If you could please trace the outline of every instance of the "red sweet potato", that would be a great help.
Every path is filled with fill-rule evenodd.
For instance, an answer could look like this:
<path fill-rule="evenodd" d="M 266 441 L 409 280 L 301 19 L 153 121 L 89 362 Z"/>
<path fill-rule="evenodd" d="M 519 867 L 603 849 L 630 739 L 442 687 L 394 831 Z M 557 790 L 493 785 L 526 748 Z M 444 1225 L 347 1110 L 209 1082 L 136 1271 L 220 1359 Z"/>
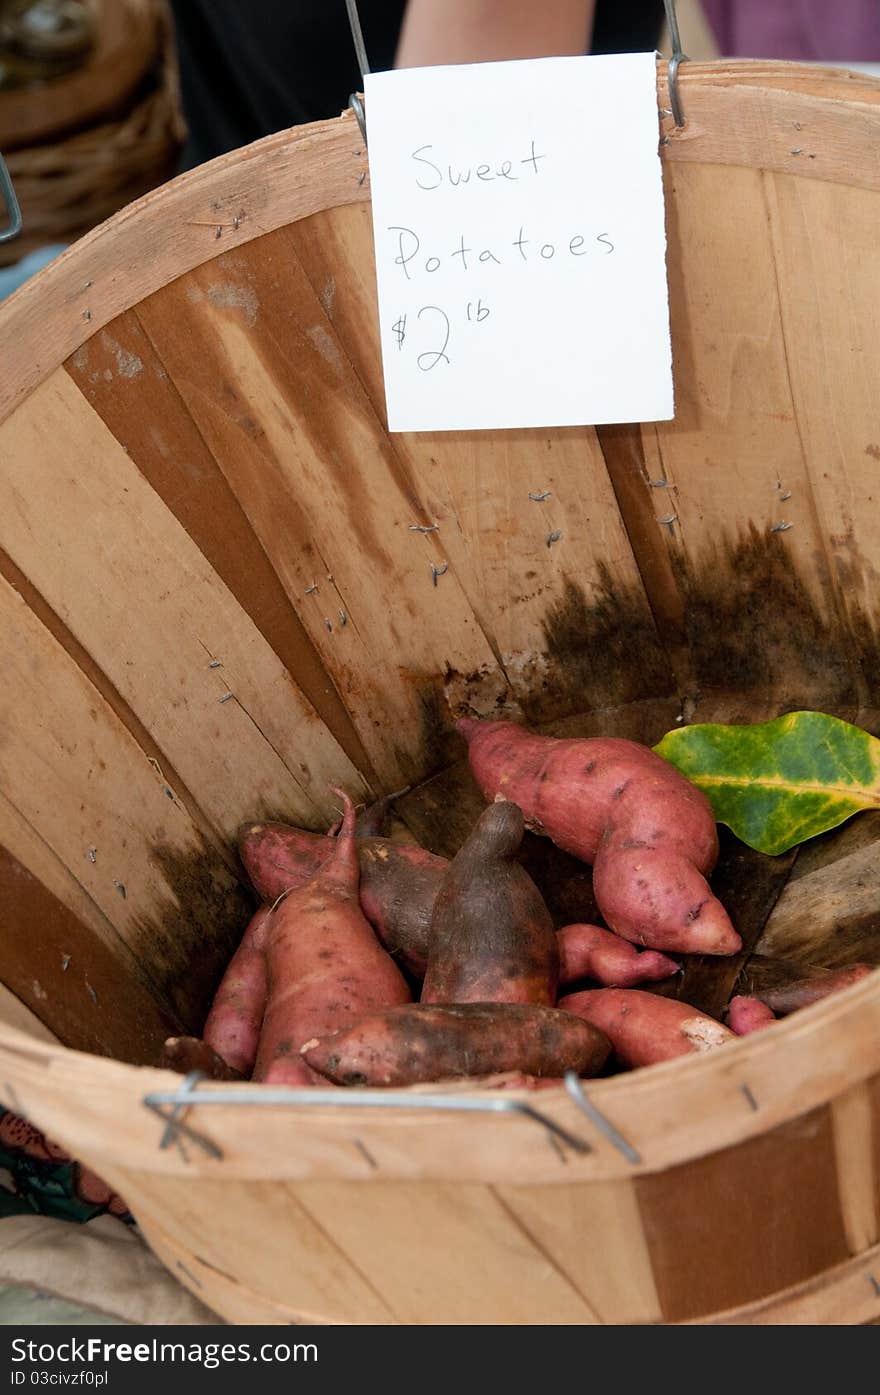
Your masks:
<path fill-rule="evenodd" d="M 426 972 L 431 920 L 435 899 L 449 862 L 414 845 L 397 843 L 383 838 L 358 839 L 358 853 L 361 872 L 360 895 L 362 909 L 387 948 L 414 976 L 421 978 Z M 288 889 L 304 885 L 333 853 L 333 839 L 280 823 L 261 823 L 244 826 L 239 835 L 239 853 L 256 890 L 271 902 Z M 583 887 L 568 909 L 591 909 L 591 872 L 583 867 Z M 545 902 L 554 889 L 549 885 L 541 894 Z M 562 974 L 560 983 L 575 981 L 570 975 Z M 534 856 L 525 864 L 530 876 Z M 574 880 L 568 866 L 566 885 Z"/>
<path fill-rule="evenodd" d="M 616 1055 L 625 1065 L 639 1067 L 685 1055 L 704 1052 L 735 1039 L 734 1033 L 720 1023 L 682 1002 L 633 989 L 616 989 L 606 988 L 571 994 L 559 1000 L 559 1008 L 577 1015 L 600 1029 L 609 1039 Z"/>
<path fill-rule="evenodd" d="M 774 988 L 755 989 L 753 995 L 778 1015 L 785 1015 L 812 1004 L 861 980 L 873 972 L 873 966 L 866 964 L 855 964 L 834 970 L 822 970 L 803 965 L 803 976 Z"/>
<path fill-rule="evenodd" d="M 537 1005 L 471 1003 L 463 1005 L 436 1005 L 416 1004 L 393 1008 L 363 1018 L 350 1027 L 303 1046 L 304 1060 L 315 1070 L 340 1085 L 397 1086 L 469 1076 L 484 1076 L 510 1071 L 557 1078 L 571 1069 L 582 1075 L 595 1074 L 605 1062 L 611 1047 L 602 1032 L 566 1013 Z"/>
<path fill-rule="evenodd" d="M 610 928 L 630 941 L 660 950 L 730 955 L 741 949 L 741 941 L 719 901 L 713 895 L 705 879 L 718 857 L 718 840 L 714 817 L 707 797 L 666 761 L 644 745 L 616 738 L 558 739 L 540 736 L 509 722 L 481 722 L 465 718 L 456 725 L 468 743 L 471 769 L 485 797 L 512 800 L 522 808 L 528 828 L 548 836 L 556 845 L 593 864 L 593 888 L 602 916 Z"/>
<path fill-rule="evenodd" d="M 255 913 L 248 925 L 240 945 L 230 962 L 214 998 L 203 1032 L 204 1043 L 233 1069 L 245 1076 L 249 1075 L 255 1062 L 267 993 L 267 970 L 265 952 L 265 935 L 271 911 L 264 906 Z"/>
<path fill-rule="evenodd" d="M 738 1036 L 746 1036 L 775 1023 L 776 1017 L 772 1010 L 757 998 L 752 998 L 745 995 L 736 995 L 731 999 L 727 1013 L 730 1029 Z"/>
<path fill-rule="evenodd" d="M 608 930 L 594 925 L 573 924 L 563 927 L 557 934 L 560 959 L 559 983 L 565 985 L 587 977 L 604 986 L 626 988 L 643 982 L 663 980 L 678 972 L 679 963 L 653 950 L 638 951 L 633 944 Z"/>
<path fill-rule="evenodd" d="M 524 831 L 522 812 L 514 803 L 498 802 L 484 811 L 462 848 L 450 863 L 435 900 L 431 926 L 427 969 L 421 996 L 422 1003 L 537 1003 L 551 1008 L 555 1005 L 559 966 L 558 948 L 551 917 L 534 883 L 515 859 Z"/>
<path fill-rule="evenodd" d="M 264 935 L 268 975 L 268 996 L 253 1079 L 270 1083 L 300 1085 L 314 1083 L 316 1078 L 299 1052 L 304 1041 L 335 1032 L 361 1016 L 411 999 L 404 977 L 386 950 L 380 945 L 360 906 L 358 892 L 359 866 L 354 834 L 355 810 L 348 796 L 339 790 L 345 806 L 342 830 L 332 844 L 332 857 L 305 886 L 289 893 L 273 911 Z"/>
<path fill-rule="evenodd" d="M 360 871 L 360 901 L 363 912 L 388 950 L 407 968 L 419 976 L 425 971 L 431 915 L 436 894 L 449 862 L 415 845 L 399 843 L 383 838 L 358 839 L 357 848 Z M 332 857 L 336 840 L 276 822 L 246 825 L 238 834 L 239 855 L 254 886 L 263 899 L 272 903 L 285 892 L 302 886 Z"/>

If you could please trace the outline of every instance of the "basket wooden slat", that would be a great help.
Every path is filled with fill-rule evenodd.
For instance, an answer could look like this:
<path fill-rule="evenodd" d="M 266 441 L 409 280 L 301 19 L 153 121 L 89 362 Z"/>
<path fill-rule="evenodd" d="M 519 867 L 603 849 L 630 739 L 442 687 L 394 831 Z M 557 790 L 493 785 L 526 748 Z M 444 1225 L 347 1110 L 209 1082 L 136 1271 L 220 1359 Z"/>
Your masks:
<path fill-rule="evenodd" d="M 252 529 L 221 468 L 196 427 L 134 310 L 113 321 L 112 333 L 101 331 L 78 350 L 65 366 L 73 379 L 156 493 L 165 502 L 288 671 L 295 676 L 304 696 L 331 729 L 359 769 L 370 771 L 369 761 L 342 700 L 332 685 L 297 613 Z"/>
<path fill-rule="evenodd" d="M 36 1015 L 27 1008 L 21 1000 L 3 984 L 0 988 L 0 1022 L 17 1031 L 24 1032 L 40 1040 L 56 1043 L 57 1037 L 41 1021 Z"/>
<path fill-rule="evenodd" d="M 6 911 L 0 967 L 3 983 L 41 1021 L 45 1015 L 68 1044 L 135 1062 L 151 1057 L 167 1034 L 176 1031 L 180 1019 L 159 996 L 135 958 L 117 938 L 108 922 L 101 920 L 96 933 L 90 923 L 97 919 L 93 904 L 86 899 L 82 919 L 51 894 L 45 885 L 5 847 L 0 847 L 0 904 L 15 908 L 14 923 Z M 15 842 L 22 825 L 14 822 L 9 839 L 3 829 L 3 842 Z M 127 1004 L 126 1013 L 118 1013 L 117 1002 L 121 996 Z"/>
<path fill-rule="evenodd" d="M 394 449 L 426 510 L 426 522 L 440 524 L 435 539 L 439 556 L 461 580 L 468 602 L 507 679 L 506 705 L 533 720 L 551 719 L 568 709 L 589 710 L 675 693 L 673 678 L 660 645 L 630 543 L 618 514 L 596 432 L 590 428 L 553 431 L 538 446 L 535 434 L 528 431 L 420 434 L 395 433 Z M 371 223 L 367 207 L 351 206 L 305 220 L 284 231 L 285 259 L 297 258 L 320 297 L 332 329 L 367 390 L 377 416 L 384 416 L 384 390 L 377 322 Z M 499 696 L 478 669 L 462 672 L 473 710 L 491 714 Z M 640 667 L 616 661 L 623 643 L 640 647 Z M 550 493 L 543 503 L 529 497 Z M 596 662 L 600 648 L 607 662 Z"/>
<path fill-rule="evenodd" d="M 8 468 L 3 485 L 9 499 L 18 496 L 17 516 L 8 518 L 4 549 L 77 642 L 86 650 L 124 704 L 137 716 L 167 760 L 162 795 L 173 803 L 176 795 L 202 809 L 214 834 L 229 842 L 247 812 L 231 795 L 243 759 L 253 773 L 249 799 L 257 788 L 256 818 L 283 806 L 297 822 L 314 825 L 333 815 L 335 804 L 327 782 L 341 773 L 349 782 L 358 780 L 275 654 L 250 625 L 234 599 L 114 437 L 87 404 L 67 373 L 59 372 L 1 430 Z M 103 600 L 108 586 L 126 597 L 142 619 L 144 631 L 127 626 L 124 615 L 111 613 Z M 116 533 L 110 572 L 99 573 L 94 564 L 109 519 Z M 202 745 L 185 714 L 193 707 L 203 713 Z M 48 453 L 40 445 L 48 423 L 56 446 Z M 55 560 L 63 534 L 69 546 L 62 569 Z M 151 572 L 142 571 L 142 550 L 149 538 Z M 122 374 L 139 372 L 134 361 L 121 358 Z M 296 761 L 303 748 L 311 753 L 306 771 Z M 168 647 L 167 634 L 175 634 L 175 648 Z M 57 541 L 45 545 L 55 528 Z"/>
<path fill-rule="evenodd" d="M 743 1305 L 707 1319 L 692 1320 L 688 1325 L 853 1325 L 875 1321 L 876 1301 L 873 1278 L 880 1263 L 880 1246 L 875 1246 L 816 1279 L 792 1287 L 758 1303 Z M 254 1293 L 237 1280 L 205 1263 L 151 1223 L 145 1229 L 150 1245 L 181 1282 L 234 1323 L 290 1324 L 290 1310 Z M 616 1275 L 602 1274 L 609 1283 L 623 1279 L 617 1322 L 650 1322 L 655 1308 L 639 1308 L 631 1319 L 625 1315 L 632 1309 L 631 1272 L 627 1269 Z M 327 1321 L 326 1315 L 302 1311 L 300 1321 L 310 1325 Z M 592 1270 L 590 1276 L 594 1283 L 598 1277 Z"/>
<path fill-rule="evenodd" d="M 880 888 L 875 884 L 876 846 L 870 845 L 840 858 L 830 867 L 819 869 L 790 882 L 764 929 L 761 946 L 762 953 L 806 964 L 821 963 L 829 967 L 860 962 L 866 955 L 872 962 L 879 949 Z"/>
<path fill-rule="evenodd" d="M 692 66 L 681 75 L 688 125 L 664 146 L 677 415 L 672 425 L 391 438 L 384 428 L 364 154 L 352 116 L 270 138 L 152 193 L 73 248 L 0 310 L 0 633 L 6 662 L 0 699 L 3 841 L 16 879 L 6 916 L 35 946 L 0 961 L 0 976 L 70 1043 L 132 1058 L 112 1005 L 93 1014 L 49 973 L 67 930 L 78 935 L 79 968 L 149 995 L 140 1060 L 150 1063 L 169 1015 L 195 1026 L 247 909 L 230 842 L 239 819 L 270 812 L 323 827 L 331 777 L 360 790 L 415 785 L 397 807 L 410 829 L 438 850 L 453 852 L 480 803 L 450 728 L 460 710 L 522 715 L 560 733 L 610 731 L 652 742 L 679 719 L 751 720 L 793 705 L 821 706 L 869 723 L 877 658 L 873 489 L 880 429 L 872 396 L 879 305 L 869 267 L 879 190 L 880 85 L 832 73 L 761 64 Z M 255 1086 L 233 1087 L 243 1103 L 192 1106 L 182 1147 L 159 1148 L 164 1126 L 143 1097 L 178 1087 L 180 1077 L 79 1053 L 0 1028 L 0 1081 L 12 1081 L 18 1107 L 126 1195 L 166 1262 L 231 1320 L 630 1322 L 868 1320 L 880 1312 L 874 1264 L 880 1131 L 880 988 L 872 978 L 772 1029 L 709 1056 L 589 1083 L 589 1097 L 636 1152 L 625 1156 L 560 1090 L 526 1098 L 589 1150 L 580 1152 L 527 1117 L 254 1106 Z M 843 904 L 841 889 L 870 863 L 869 836 L 844 834 L 837 861 L 813 853 L 781 899 L 760 947 L 792 943 L 803 906 Z M 870 887 L 843 929 L 849 950 L 877 954 L 855 922 L 875 905 Z M 813 916 L 801 958 L 826 954 L 834 912 Z M 45 964 L 44 1001 L 25 984 L 30 959 Z"/>
<path fill-rule="evenodd" d="M 152 1249 L 178 1279 L 195 1293 L 204 1295 L 202 1301 L 224 1314 L 227 1322 L 239 1324 L 280 1325 L 290 1326 L 290 1309 L 245 1286 L 240 1280 L 206 1262 L 201 1255 L 195 1255 L 151 1220 L 141 1228 Z M 301 1321 L 310 1325 L 335 1325 L 326 1315 L 326 1297 L 324 1291 L 318 1295 L 322 1311 L 301 1310 Z M 374 1322 L 387 1322 L 387 1311 L 379 1308 L 380 1316 L 372 1318 Z M 371 1311 L 370 1301 L 361 1311 Z"/>
<path fill-rule="evenodd" d="M 870 198 L 858 191 L 758 170 L 728 170 L 723 191 L 714 186 L 712 167 L 694 165 L 675 171 L 676 211 L 670 218 L 671 262 L 672 323 L 688 328 L 673 347 L 683 369 L 674 423 L 641 428 L 646 471 L 667 486 L 655 491 L 655 549 L 668 554 L 680 598 L 681 624 L 688 641 L 690 671 L 680 675 L 688 685 L 774 693 L 782 705 L 808 694 L 815 705 L 852 711 L 870 704 L 871 679 L 876 669 L 876 633 L 865 563 L 875 545 L 870 515 L 850 525 L 849 491 L 869 486 L 873 426 L 860 361 L 873 318 L 866 266 Z M 853 221 L 833 272 L 821 251 L 831 206 L 848 203 Z M 722 622 L 725 609 L 733 617 L 763 594 L 766 600 L 748 633 Z M 817 354 L 833 390 L 819 389 Z M 792 227 L 778 225 L 780 209 L 788 209 Z M 803 225 L 808 225 L 816 254 L 808 252 Z M 827 274 L 837 296 L 819 291 Z M 706 217 L 712 201 L 719 217 Z M 794 280 L 795 247 L 800 260 Z"/>
<path fill-rule="evenodd" d="M 443 576 L 444 585 L 432 586 L 431 562 L 439 568 L 444 561 L 440 539 L 411 533 L 408 525 L 426 522 L 425 508 L 350 364 L 334 350 L 318 295 L 274 235 L 265 260 L 250 245 L 236 253 L 234 266 L 216 263 L 192 273 L 192 282 L 168 286 L 138 312 L 166 369 L 229 481 L 337 690 L 345 694 L 346 706 L 373 767 L 388 790 L 408 785 L 424 775 L 424 746 L 436 741 L 437 673 L 484 673 L 492 704 L 507 684 L 455 576 Z M 376 664 L 385 646 L 402 656 L 399 664 Z M 351 459 L 370 460 L 369 471 L 357 476 L 349 469 Z M 420 624 L 419 615 L 430 598 L 432 626 Z M 314 412 L 317 420 L 306 430 L 301 425 Z"/>

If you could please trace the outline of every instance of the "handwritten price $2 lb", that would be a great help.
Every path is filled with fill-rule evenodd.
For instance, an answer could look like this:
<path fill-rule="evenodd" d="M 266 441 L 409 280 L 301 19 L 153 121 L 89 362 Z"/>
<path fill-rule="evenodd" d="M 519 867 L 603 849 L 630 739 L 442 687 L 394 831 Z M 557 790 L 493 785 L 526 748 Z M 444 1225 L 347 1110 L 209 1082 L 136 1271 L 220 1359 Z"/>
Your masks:
<path fill-rule="evenodd" d="M 655 59 L 652 55 L 616 55 L 609 58 L 545 60 L 399 71 L 368 77 L 367 98 L 374 237 L 389 430 L 395 431 L 488 429 L 665 419 L 672 415 L 663 197 L 659 163 Z"/>
<path fill-rule="evenodd" d="M 525 236 L 526 230 L 521 226 L 511 242 L 478 248 L 469 244 L 465 234 L 461 234 L 455 247 L 446 254 L 450 263 L 458 259 L 457 268 L 463 276 L 478 270 L 480 266 L 502 266 L 506 260 L 526 264 L 537 261 L 550 262 L 557 254 L 556 242 L 539 242 Z M 426 182 L 421 171 L 414 176 L 417 187 L 426 190 L 442 188 L 445 179 L 451 189 L 466 185 L 473 176 L 486 183 L 499 178 L 517 182 L 522 176 L 513 172 L 513 162 L 508 159 L 495 169 L 487 163 L 463 170 L 448 165 L 443 169 L 423 153 L 434 148 L 427 145 L 413 152 L 411 158 L 417 165 L 425 165 L 432 173 L 431 182 Z M 391 225 L 387 230 L 395 242 L 394 264 L 400 266 L 407 281 L 412 281 L 422 273 L 425 278 L 435 275 L 443 265 L 445 259 L 435 253 L 424 257 L 422 250 L 423 240 L 414 228 Z M 417 312 L 418 321 L 426 317 L 431 321 L 432 338 L 440 347 L 418 353 L 417 362 L 420 371 L 430 371 L 441 364 L 450 364 L 449 349 L 452 332 L 450 316 L 440 305 L 423 305 Z M 563 247 L 561 254 L 576 258 L 587 256 L 591 247 L 584 235 L 578 233 L 568 239 L 567 249 Z M 480 299 L 467 302 L 466 320 L 482 324 L 491 311 Z M 532 139 L 529 155 L 517 163 L 529 167 L 534 175 L 539 174 L 539 162 L 546 157 L 538 153 Z M 392 329 L 398 349 L 402 349 L 406 336 L 407 315 L 403 314 L 396 319 Z M 594 241 L 608 255 L 616 250 L 607 232 L 596 234 Z"/>
<path fill-rule="evenodd" d="M 424 350 L 417 355 L 418 368 L 424 372 L 430 371 L 442 363 L 449 364 L 450 360 L 447 351 L 450 342 L 452 330 L 450 319 L 446 312 L 438 306 L 422 306 L 418 312 L 417 319 L 420 323 L 424 318 L 428 318 L 436 331 L 434 338 L 441 346 L 432 350 Z M 482 323 L 490 314 L 489 308 L 483 304 L 482 299 L 475 302 L 468 302 L 466 309 L 466 321 L 474 323 Z M 402 314 L 392 327 L 398 348 L 402 350 L 407 339 L 407 314 Z"/>

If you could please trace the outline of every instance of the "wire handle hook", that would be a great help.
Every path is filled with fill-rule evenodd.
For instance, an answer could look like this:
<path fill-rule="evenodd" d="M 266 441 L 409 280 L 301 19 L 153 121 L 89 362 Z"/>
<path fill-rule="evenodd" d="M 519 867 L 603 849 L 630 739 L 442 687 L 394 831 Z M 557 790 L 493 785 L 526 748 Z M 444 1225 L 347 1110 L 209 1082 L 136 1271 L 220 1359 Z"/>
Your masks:
<path fill-rule="evenodd" d="M 690 61 L 682 49 L 675 0 L 663 0 L 673 50 L 668 67 L 668 86 L 672 113 L 676 127 L 682 127 L 685 123 L 678 85 L 678 70 L 681 63 Z M 370 72 L 358 9 L 357 0 L 345 0 L 352 38 L 362 79 Z M 355 114 L 365 145 L 367 141 L 365 113 L 363 104 L 358 94 L 351 94 L 350 104 Z"/>
<path fill-rule="evenodd" d="M 212 1157 L 222 1159 L 223 1152 L 214 1141 L 195 1129 L 181 1116 L 192 1106 L 274 1107 L 279 1106 L 331 1107 L 354 1110 L 386 1109 L 422 1110 L 446 1112 L 519 1115 L 542 1127 L 557 1144 L 562 1143 L 576 1154 L 584 1155 L 593 1151 L 590 1143 L 564 1127 L 529 1103 L 505 1097 L 485 1097 L 438 1093 L 408 1094 L 378 1089 L 350 1090 L 261 1086 L 255 1089 L 213 1088 L 207 1093 L 196 1088 L 206 1080 L 201 1071 L 188 1074 L 176 1090 L 155 1092 L 142 1097 L 142 1104 L 158 1116 L 165 1126 L 159 1142 L 160 1149 L 165 1149 L 182 1136 L 199 1146 Z"/>
<path fill-rule="evenodd" d="M 8 226 L 0 232 L 0 244 L 13 239 L 19 235 L 22 229 L 23 223 L 20 207 L 8 168 L 1 154 L 0 157 L 0 198 L 5 205 L 8 219 Z"/>
<path fill-rule="evenodd" d="M 672 46 L 672 53 L 668 67 L 668 86 L 671 110 L 676 128 L 681 128 L 685 123 L 678 82 L 678 71 L 681 63 L 690 61 L 682 48 L 676 8 L 676 0 L 664 0 L 664 5 L 669 33 Z"/>
<path fill-rule="evenodd" d="M 357 4 L 357 0 L 346 0 L 346 8 L 359 69 L 363 81 L 370 71 Z M 349 101 L 358 123 L 365 146 L 367 146 L 366 122 L 363 102 L 358 94 L 354 93 L 350 95 Z"/>

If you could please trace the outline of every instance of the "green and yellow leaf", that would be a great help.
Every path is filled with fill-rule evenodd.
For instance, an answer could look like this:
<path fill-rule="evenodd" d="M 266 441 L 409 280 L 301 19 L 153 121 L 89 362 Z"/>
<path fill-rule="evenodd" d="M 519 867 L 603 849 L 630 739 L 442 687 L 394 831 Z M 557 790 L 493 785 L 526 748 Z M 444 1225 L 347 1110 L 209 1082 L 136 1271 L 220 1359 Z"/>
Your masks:
<path fill-rule="evenodd" d="M 654 749 L 708 795 L 717 821 L 729 827 L 746 845 L 774 856 L 841 823 L 863 809 L 880 807 L 880 742 L 862 729 L 821 712 L 800 711 L 765 722 L 748 725 L 697 724 L 669 731 Z"/>

